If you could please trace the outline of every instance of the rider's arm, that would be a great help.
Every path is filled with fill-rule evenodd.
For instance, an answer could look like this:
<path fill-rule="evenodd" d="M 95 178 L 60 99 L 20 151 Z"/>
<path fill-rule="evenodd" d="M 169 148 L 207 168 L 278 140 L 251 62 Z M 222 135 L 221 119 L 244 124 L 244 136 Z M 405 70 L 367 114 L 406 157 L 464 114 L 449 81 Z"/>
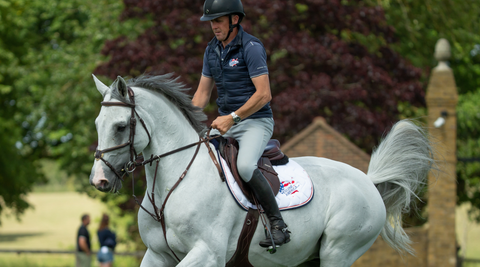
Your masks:
<path fill-rule="evenodd" d="M 268 73 L 251 79 L 254 85 L 255 85 L 256 91 L 245 104 L 236 111 L 235 112 L 239 117 L 243 119 L 248 117 L 253 114 L 259 110 L 264 106 L 272 100 L 271 92 Z"/>
<path fill-rule="evenodd" d="M 205 108 L 208 103 L 210 99 L 214 84 L 214 82 L 213 78 L 207 77 L 202 75 L 197 90 L 194 95 L 192 102 L 193 105 L 201 108 Z"/>
<path fill-rule="evenodd" d="M 272 100 L 267 64 L 267 56 L 264 48 L 259 42 L 249 42 L 245 45 L 244 52 L 244 56 L 251 79 L 255 87 L 256 91 L 244 105 L 234 112 L 242 119 L 245 119 L 259 110 Z"/>

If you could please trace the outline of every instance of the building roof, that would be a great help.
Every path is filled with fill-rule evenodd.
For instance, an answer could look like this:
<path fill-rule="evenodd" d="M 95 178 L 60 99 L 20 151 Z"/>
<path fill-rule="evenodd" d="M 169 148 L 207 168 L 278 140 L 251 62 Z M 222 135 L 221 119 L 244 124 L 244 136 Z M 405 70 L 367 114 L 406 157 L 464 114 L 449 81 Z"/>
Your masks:
<path fill-rule="evenodd" d="M 316 117 L 311 124 L 295 136 L 282 145 L 281 149 L 287 156 L 292 157 L 310 156 L 323 157 L 346 163 L 361 170 L 366 173 L 368 169 L 368 165 L 370 161 L 370 156 L 330 126 L 323 117 Z"/>

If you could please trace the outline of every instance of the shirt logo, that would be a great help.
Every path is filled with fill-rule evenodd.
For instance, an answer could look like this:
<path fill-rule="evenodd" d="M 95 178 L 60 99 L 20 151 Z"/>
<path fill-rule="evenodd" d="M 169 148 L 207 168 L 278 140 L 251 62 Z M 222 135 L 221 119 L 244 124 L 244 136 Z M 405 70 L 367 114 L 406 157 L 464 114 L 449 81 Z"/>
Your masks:
<path fill-rule="evenodd" d="M 231 59 L 229 63 L 229 66 L 234 67 L 239 63 L 238 58 L 234 59 Z"/>

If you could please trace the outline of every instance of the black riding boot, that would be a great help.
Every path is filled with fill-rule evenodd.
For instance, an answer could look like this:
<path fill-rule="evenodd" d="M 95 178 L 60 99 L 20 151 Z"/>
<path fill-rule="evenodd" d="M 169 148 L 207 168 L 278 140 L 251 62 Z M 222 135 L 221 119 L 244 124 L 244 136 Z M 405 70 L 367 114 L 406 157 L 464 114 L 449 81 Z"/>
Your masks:
<path fill-rule="evenodd" d="M 271 188 L 265 177 L 263 175 L 258 169 L 254 170 L 251 180 L 247 183 L 252 190 L 254 194 L 256 199 L 258 200 L 266 214 L 270 222 L 271 228 L 271 232 L 274 242 L 277 247 L 289 242 L 290 240 L 290 235 L 287 226 L 284 222 L 275 199 L 275 197 Z M 263 247 L 268 247 L 272 246 L 272 241 L 270 236 L 258 244 Z"/>

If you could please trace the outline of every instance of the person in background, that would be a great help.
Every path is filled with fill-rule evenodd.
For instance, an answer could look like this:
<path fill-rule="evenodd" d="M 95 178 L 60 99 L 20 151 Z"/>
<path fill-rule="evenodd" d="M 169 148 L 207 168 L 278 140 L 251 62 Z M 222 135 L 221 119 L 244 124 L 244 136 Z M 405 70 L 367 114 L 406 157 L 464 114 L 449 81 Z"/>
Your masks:
<path fill-rule="evenodd" d="M 100 263 L 100 267 L 111 267 L 113 262 L 113 252 L 115 248 L 116 244 L 116 234 L 109 229 L 109 217 L 107 214 L 103 214 L 98 231 L 97 230 L 98 239 L 100 243 L 100 249 L 97 254 L 97 258 Z"/>
<path fill-rule="evenodd" d="M 90 217 L 88 214 L 84 214 L 81 218 L 82 224 L 78 230 L 76 244 L 77 242 L 76 261 L 76 267 L 91 267 L 91 252 L 90 235 L 88 231 L 87 227 L 90 222 Z"/>

